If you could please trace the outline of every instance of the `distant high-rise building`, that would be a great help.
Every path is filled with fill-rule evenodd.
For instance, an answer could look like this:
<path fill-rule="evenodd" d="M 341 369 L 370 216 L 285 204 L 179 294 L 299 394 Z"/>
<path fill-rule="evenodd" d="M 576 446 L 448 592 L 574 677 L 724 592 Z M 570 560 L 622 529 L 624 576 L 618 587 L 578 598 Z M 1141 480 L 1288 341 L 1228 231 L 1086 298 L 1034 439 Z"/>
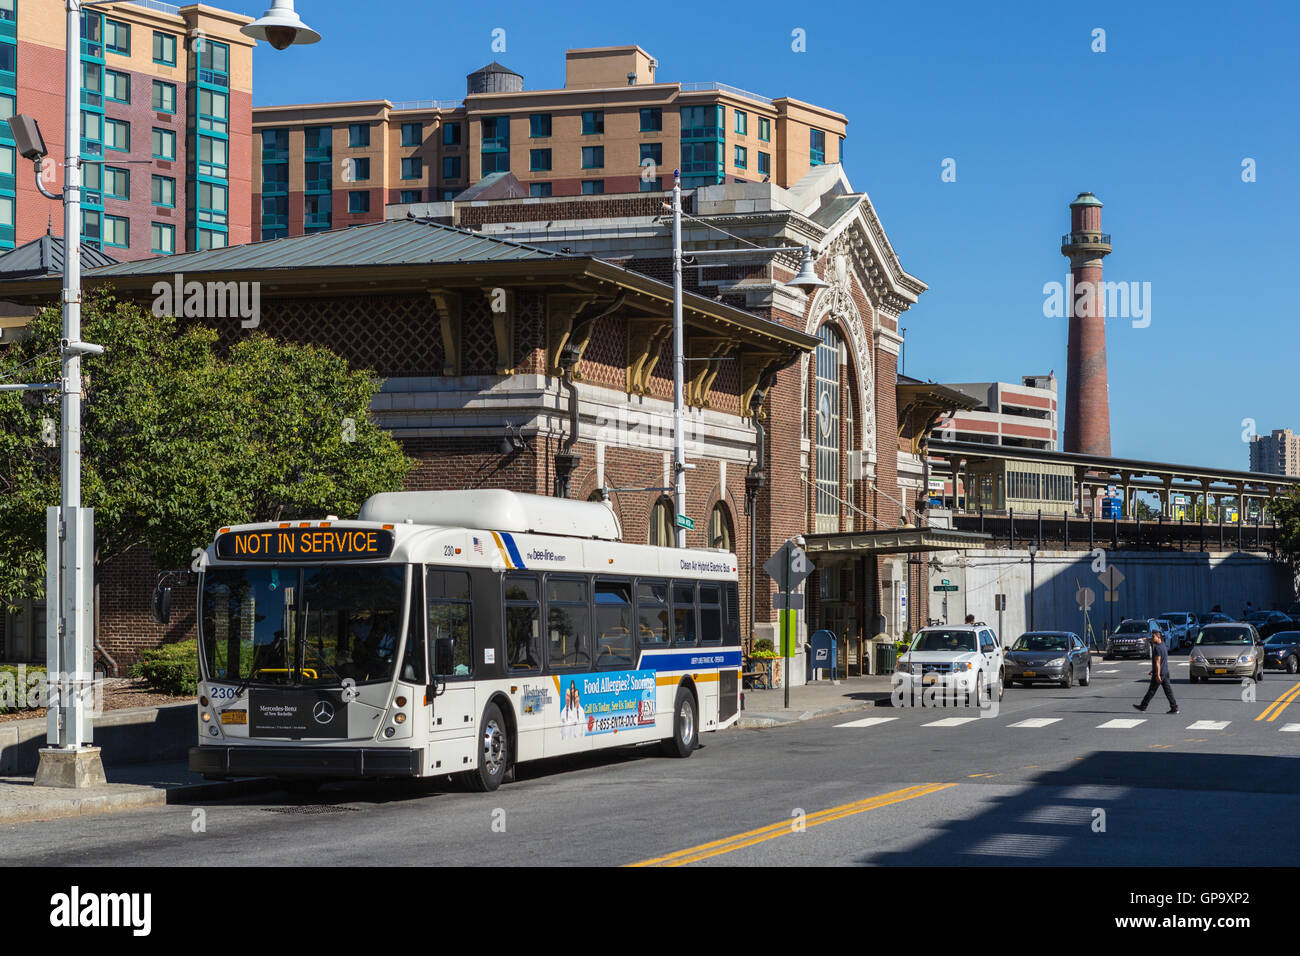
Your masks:
<path fill-rule="evenodd" d="M 1300 436 L 1288 429 L 1274 430 L 1269 436 L 1257 435 L 1250 441 L 1250 471 L 1293 476 L 1300 476 Z"/>
<path fill-rule="evenodd" d="M 155 0 L 123 0 L 80 10 L 80 151 L 83 173 L 81 234 L 83 242 L 121 261 L 248 242 L 253 238 L 250 226 L 252 51 L 255 41 L 238 32 L 251 18 L 206 5 L 177 6 Z M 0 252 L 26 244 L 44 235 L 52 221 L 55 234 L 62 235 L 62 209 L 37 191 L 31 164 L 18 159 L 6 120 L 17 112 L 36 118 L 50 155 L 61 166 L 55 185 L 61 188 L 65 143 L 65 5 L 54 0 L 0 0 Z"/>
<path fill-rule="evenodd" d="M 658 61 L 639 46 L 567 50 L 565 85 L 562 89 L 526 90 L 523 77 L 495 61 L 468 75 L 464 99 L 397 102 L 382 100 L 257 107 L 253 112 L 254 129 L 260 136 L 260 159 L 254 162 L 253 209 L 255 239 L 269 239 L 385 219 L 385 206 L 415 206 L 452 200 L 482 183 L 474 200 L 661 192 L 672 188 L 672 170 L 680 169 L 684 189 L 740 182 L 770 182 L 788 189 L 815 167 L 841 163 L 847 120 L 842 114 L 787 97 L 773 99 L 723 84 L 666 82 L 656 77 Z"/>

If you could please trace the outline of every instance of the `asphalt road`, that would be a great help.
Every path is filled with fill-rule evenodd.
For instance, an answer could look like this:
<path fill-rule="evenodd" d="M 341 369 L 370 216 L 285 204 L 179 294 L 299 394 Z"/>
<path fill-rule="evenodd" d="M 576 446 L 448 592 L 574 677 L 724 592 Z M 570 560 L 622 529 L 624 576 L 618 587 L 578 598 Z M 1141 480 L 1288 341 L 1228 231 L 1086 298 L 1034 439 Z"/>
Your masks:
<path fill-rule="evenodd" d="M 1172 659 L 1181 715 L 1168 716 L 1162 694 L 1143 715 L 1130 707 L 1144 691 L 1147 662 L 1096 662 L 1092 687 L 1009 689 L 995 717 L 962 710 L 879 706 L 859 713 L 759 730 L 732 730 L 705 735 L 703 747 L 685 761 L 642 748 L 520 767 L 517 780 L 491 795 L 464 793 L 442 784 L 349 783 L 328 785 L 312 798 L 273 792 L 249 798 L 0 827 L 7 862 L 43 865 L 615 865 L 641 863 L 704 865 L 1293 865 L 1291 823 L 1300 780 L 1300 705 L 1274 704 L 1300 685 L 1296 679 L 1270 671 L 1250 702 L 1236 682 L 1190 685 L 1182 656 Z M 1287 825 L 1286 840 L 1275 836 L 1278 823 Z"/>

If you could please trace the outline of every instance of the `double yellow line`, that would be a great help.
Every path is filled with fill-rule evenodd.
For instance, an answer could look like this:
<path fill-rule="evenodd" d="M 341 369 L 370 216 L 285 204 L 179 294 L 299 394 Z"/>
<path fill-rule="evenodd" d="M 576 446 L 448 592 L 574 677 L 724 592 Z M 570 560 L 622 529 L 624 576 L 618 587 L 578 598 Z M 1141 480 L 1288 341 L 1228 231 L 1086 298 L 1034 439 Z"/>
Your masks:
<path fill-rule="evenodd" d="M 1271 722 L 1277 719 L 1290 704 L 1300 697 L 1300 683 L 1297 683 L 1269 706 L 1254 719 L 1258 721 L 1264 720 Z"/>
<path fill-rule="evenodd" d="M 734 851 L 808 828 L 871 810 L 928 795 L 953 787 L 956 783 L 928 783 L 910 787 L 819 811 L 802 819 L 794 818 L 659 857 L 644 860 L 629 865 L 636 867 L 663 866 L 680 866 Z"/>

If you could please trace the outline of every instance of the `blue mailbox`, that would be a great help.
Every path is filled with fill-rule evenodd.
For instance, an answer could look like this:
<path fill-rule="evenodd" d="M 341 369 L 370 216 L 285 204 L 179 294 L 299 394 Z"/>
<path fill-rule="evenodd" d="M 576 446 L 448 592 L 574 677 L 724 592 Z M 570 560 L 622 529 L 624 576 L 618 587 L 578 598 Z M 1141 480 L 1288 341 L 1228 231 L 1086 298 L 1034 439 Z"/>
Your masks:
<path fill-rule="evenodd" d="M 833 632 L 823 629 L 815 632 L 811 635 L 808 657 L 808 679 L 813 681 L 816 670 L 830 669 L 833 680 L 837 679 L 837 656 L 836 652 L 837 642 Z"/>

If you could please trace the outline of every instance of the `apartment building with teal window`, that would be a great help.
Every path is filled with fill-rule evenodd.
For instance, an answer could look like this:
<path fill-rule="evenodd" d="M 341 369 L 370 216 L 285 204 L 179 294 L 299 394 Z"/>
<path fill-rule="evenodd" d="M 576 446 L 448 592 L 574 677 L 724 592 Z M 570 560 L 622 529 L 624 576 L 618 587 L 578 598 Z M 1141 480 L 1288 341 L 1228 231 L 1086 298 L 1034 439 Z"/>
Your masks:
<path fill-rule="evenodd" d="M 451 200 L 486 177 L 512 174 L 519 197 L 642 193 L 671 190 L 673 169 L 680 169 L 684 188 L 748 181 L 793 185 L 816 164 L 837 162 L 848 122 L 842 114 L 787 97 L 775 99 L 717 82 L 659 82 L 657 60 L 637 45 L 565 51 L 565 84 L 561 89 L 527 90 L 522 77 L 496 61 L 468 75 L 461 99 L 406 101 L 374 100 L 256 107 L 252 125 L 262 136 L 262 161 L 255 163 L 254 204 L 262 239 L 378 220 L 405 207 Z M 318 143 L 321 128 L 329 128 L 337 174 L 344 156 L 365 162 L 366 179 L 328 182 L 307 155 L 308 143 Z M 357 194 L 364 189 L 370 193 L 364 204 Z"/>

